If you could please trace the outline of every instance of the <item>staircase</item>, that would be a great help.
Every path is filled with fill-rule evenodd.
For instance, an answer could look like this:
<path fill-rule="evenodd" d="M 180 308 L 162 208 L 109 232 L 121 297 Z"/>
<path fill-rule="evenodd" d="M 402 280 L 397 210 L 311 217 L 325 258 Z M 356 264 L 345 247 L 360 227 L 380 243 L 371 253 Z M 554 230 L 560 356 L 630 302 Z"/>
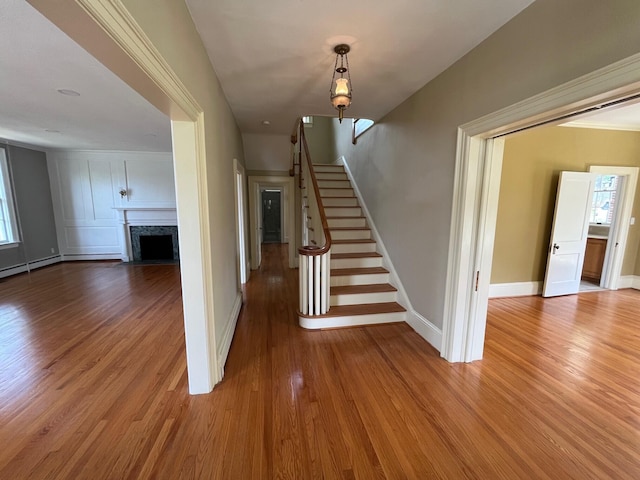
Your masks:
<path fill-rule="evenodd" d="M 330 267 L 330 309 L 326 314 L 301 319 L 301 325 L 307 328 L 325 328 L 405 321 L 406 310 L 397 303 L 397 289 L 389 284 L 389 272 L 382 265 L 383 256 L 376 251 L 376 243 L 371 237 L 371 232 L 343 166 L 315 164 L 314 169 L 332 240 Z"/>

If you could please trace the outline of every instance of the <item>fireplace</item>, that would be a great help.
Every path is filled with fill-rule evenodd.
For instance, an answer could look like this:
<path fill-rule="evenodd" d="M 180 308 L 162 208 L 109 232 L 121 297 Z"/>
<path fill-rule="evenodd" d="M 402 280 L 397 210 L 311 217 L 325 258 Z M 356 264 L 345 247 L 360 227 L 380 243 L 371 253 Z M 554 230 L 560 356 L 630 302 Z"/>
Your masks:
<path fill-rule="evenodd" d="M 179 260 L 178 239 L 178 230 L 177 226 L 130 226 L 130 230 L 132 257 L 133 262 L 144 262 L 175 261 Z"/>

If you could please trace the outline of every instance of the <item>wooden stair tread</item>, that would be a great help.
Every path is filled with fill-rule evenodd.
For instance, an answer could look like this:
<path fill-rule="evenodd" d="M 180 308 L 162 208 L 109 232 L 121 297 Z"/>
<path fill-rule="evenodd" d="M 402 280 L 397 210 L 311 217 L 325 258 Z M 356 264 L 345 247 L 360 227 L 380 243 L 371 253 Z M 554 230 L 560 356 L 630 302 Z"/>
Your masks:
<path fill-rule="evenodd" d="M 339 259 L 360 258 L 378 258 L 383 256 L 377 252 L 359 252 L 355 253 L 331 253 L 331 259 Z"/>
<path fill-rule="evenodd" d="M 362 315 L 375 314 L 396 313 L 405 312 L 406 310 L 396 302 L 388 302 L 386 303 L 364 304 L 352 305 L 332 306 L 326 314 L 317 316 L 315 317 L 336 317 L 341 316 Z"/>
<path fill-rule="evenodd" d="M 376 243 L 376 241 L 371 239 L 356 239 L 336 240 L 332 239 L 332 244 L 349 244 L 370 243 Z"/>
<path fill-rule="evenodd" d="M 387 283 L 381 284 L 352 285 L 340 286 L 335 286 L 331 287 L 331 295 L 341 295 L 373 293 L 396 292 L 397 290 L 395 287 Z"/>
<path fill-rule="evenodd" d="M 359 268 L 341 268 L 339 269 L 333 268 L 329 271 L 331 276 L 346 276 L 351 275 L 374 274 L 386 274 L 390 272 L 382 267 L 361 267 Z"/>

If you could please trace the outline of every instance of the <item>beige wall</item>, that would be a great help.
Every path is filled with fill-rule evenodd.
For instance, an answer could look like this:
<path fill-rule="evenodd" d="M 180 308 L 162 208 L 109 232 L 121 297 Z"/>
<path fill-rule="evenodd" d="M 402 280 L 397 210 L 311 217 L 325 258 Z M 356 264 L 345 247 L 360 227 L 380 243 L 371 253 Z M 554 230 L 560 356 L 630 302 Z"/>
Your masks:
<path fill-rule="evenodd" d="M 336 159 L 333 136 L 332 121 L 332 117 L 314 116 L 314 121 L 312 127 L 305 126 L 305 133 L 310 153 L 313 163 L 333 163 Z M 350 118 L 343 121 L 351 125 Z"/>
<path fill-rule="evenodd" d="M 457 129 L 460 125 L 525 99 L 634 54 L 640 50 L 640 11 L 637 0 L 538 0 L 444 72 L 384 117 L 353 146 L 350 140 L 350 130 L 346 124 L 336 129 L 337 153 L 345 157 L 415 310 L 438 327 L 442 328 L 452 203 Z"/>
<path fill-rule="evenodd" d="M 542 127 L 513 135 L 506 138 L 503 164 L 491 283 L 501 283 L 543 281 L 558 181 L 561 171 L 587 171 L 590 165 L 631 166 L 640 167 L 640 132 L 630 132 L 560 127 Z M 637 254 L 640 241 L 640 227 L 635 225 L 630 227 L 622 271 L 622 275 L 634 275 Z M 636 193 L 632 216 L 640 216 L 640 188 Z"/>
<path fill-rule="evenodd" d="M 291 146 L 290 135 L 256 134 L 248 134 L 246 133 L 242 135 L 246 162 L 245 167 L 249 170 L 267 172 L 283 171 L 288 172 L 291 167 Z"/>

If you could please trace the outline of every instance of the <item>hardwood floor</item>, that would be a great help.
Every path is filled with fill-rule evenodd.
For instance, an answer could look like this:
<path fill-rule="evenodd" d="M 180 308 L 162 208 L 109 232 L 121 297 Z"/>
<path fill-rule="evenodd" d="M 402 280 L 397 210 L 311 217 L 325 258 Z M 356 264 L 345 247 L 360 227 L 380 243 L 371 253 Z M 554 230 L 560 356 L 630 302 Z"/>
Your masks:
<path fill-rule="evenodd" d="M 296 326 L 297 271 L 286 269 L 286 246 L 268 245 L 264 249 L 262 270 L 253 272 L 226 367 L 225 379 L 210 395 L 188 396 L 178 267 L 170 265 L 134 266 L 99 263 L 60 264 L 0 282 L 0 479 L 111 479 L 142 478 L 259 479 L 282 478 L 538 479 L 640 478 L 640 291 L 599 292 L 544 300 L 539 297 L 491 300 L 484 361 L 469 364 L 448 364 L 406 324 L 309 332 Z"/>

